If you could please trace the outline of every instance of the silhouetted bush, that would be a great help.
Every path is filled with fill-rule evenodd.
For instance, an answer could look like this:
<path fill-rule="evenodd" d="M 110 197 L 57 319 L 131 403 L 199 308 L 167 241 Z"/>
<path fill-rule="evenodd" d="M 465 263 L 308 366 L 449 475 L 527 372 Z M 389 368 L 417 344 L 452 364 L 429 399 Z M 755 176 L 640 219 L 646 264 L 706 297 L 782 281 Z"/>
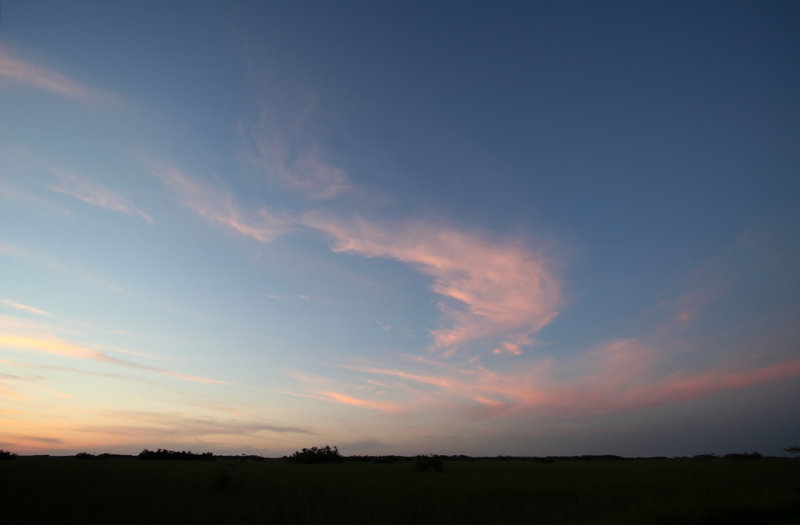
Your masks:
<path fill-rule="evenodd" d="M 718 459 L 719 457 L 715 454 L 711 453 L 709 454 L 699 454 L 692 457 L 693 460 L 699 460 L 704 461 Z"/>
<path fill-rule="evenodd" d="M 90 453 L 84 452 L 79 453 L 75 454 L 74 458 L 81 460 L 106 460 L 110 457 L 109 454 L 94 455 Z"/>
<path fill-rule="evenodd" d="M 578 460 L 585 461 L 617 461 L 626 459 L 617 455 L 606 454 L 604 455 L 582 455 L 577 457 Z"/>
<path fill-rule="evenodd" d="M 304 448 L 300 451 L 294 452 L 288 459 L 297 463 L 309 463 L 313 464 L 320 463 L 330 463 L 341 462 L 343 459 L 337 447 L 326 446 L 322 447 L 318 447 Z"/>
<path fill-rule="evenodd" d="M 173 451 L 161 449 L 154 451 L 144 449 L 137 457 L 138 459 L 151 460 L 214 460 L 214 455 L 210 452 L 197 454 L 189 451 Z"/>
<path fill-rule="evenodd" d="M 9 451 L 4 450 L 0 449 L 0 460 L 11 460 L 16 459 L 17 455 L 16 454 Z"/>
<path fill-rule="evenodd" d="M 731 453 L 725 454 L 724 459 L 744 460 L 748 460 L 761 459 L 764 457 L 760 453 L 756 452 L 752 452 L 750 453 Z"/>
<path fill-rule="evenodd" d="M 415 467 L 417 471 L 424 472 L 439 472 L 443 470 L 443 457 L 436 455 L 417 455 L 415 462 Z"/>

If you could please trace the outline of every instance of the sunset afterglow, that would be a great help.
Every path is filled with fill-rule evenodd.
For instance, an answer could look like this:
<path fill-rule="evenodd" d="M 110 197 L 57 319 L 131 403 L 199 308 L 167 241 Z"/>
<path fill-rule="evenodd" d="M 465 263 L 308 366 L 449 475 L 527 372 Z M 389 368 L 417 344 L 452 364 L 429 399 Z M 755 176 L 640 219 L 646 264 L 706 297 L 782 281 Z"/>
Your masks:
<path fill-rule="evenodd" d="M 0 448 L 23 454 L 137 453 L 144 448 L 277 456 L 311 445 L 334 444 L 345 454 L 678 455 L 748 451 L 777 454 L 800 440 L 800 260 L 798 187 L 800 124 L 798 7 L 792 3 L 579 3 L 93 2 L 31 2 L 2 3 L 0 40 Z"/>

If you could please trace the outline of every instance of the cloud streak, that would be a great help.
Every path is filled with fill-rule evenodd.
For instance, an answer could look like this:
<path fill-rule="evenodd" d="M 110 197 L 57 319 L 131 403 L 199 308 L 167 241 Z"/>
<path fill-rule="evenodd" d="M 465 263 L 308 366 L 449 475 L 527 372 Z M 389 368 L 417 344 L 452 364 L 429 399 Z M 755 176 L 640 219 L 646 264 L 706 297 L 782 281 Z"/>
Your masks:
<path fill-rule="evenodd" d="M 276 214 L 263 207 L 254 214 L 242 209 L 227 190 L 189 176 L 177 167 L 166 162 L 145 161 L 148 169 L 176 194 L 183 205 L 208 221 L 264 243 L 271 242 L 281 235 L 302 227 L 323 233 L 333 238 L 333 251 L 356 253 L 367 257 L 392 259 L 408 264 L 432 280 L 431 290 L 440 297 L 437 305 L 443 317 L 440 326 L 430 331 L 433 350 L 447 357 L 454 355 L 465 345 L 482 341 L 488 352 L 518 355 L 533 342 L 532 336 L 555 318 L 562 301 L 559 281 L 555 274 L 553 261 L 541 250 L 534 250 L 521 241 L 492 238 L 488 235 L 420 222 L 383 227 L 360 218 L 345 220 L 338 217 L 309 212 L 302 215 Z"/>
<path fill-rule="evenodd" d="M 42 185 L 50 191 L 71 197 L 86 203 L 111 211 L 141 218 L 151 224 L 155 222 L 152 217 L 118 192 L 108 187 L 93 181 L 87 177 L 72 170 L 53 163 L 33 153 L 25 147 L 8 149 L 6 153 L 10 158 L 17 157 L 19 166 L 17 170 L 23 172 L 30 171 L 45 172 L 57 180 L 52 183 L 52 179 Z M 40 206 L 45 206 L 63 211 L 61 206 L 41 197 L 17 190 L 5 189 L 0 189 L 0 194 L 6 198 L 32 202 Z"/>
<path fill-rule="evenodd" d="M 51 173 L 57 177 L 60 182 L 56 185 L 51 185 L 46 187 L 52 191 L 73 197 L 84 202 L 112 211 L 138 217 L 151 224 L 155 222 L 152 218 L 127 199 L 123 197 L 113 190 L 109 188 L 91 181 L 84 177 L 68 170 L 48 163 L 43 163 Z"/>
<path fill-rule="evenodd" d="M 221 384 L 227 384 L 223 381 L 204 377 L 188 375 L 175 372 L 116 358 L 101 351 L 76 344 L 70 343 L 54 337 L 46 337 L 0 332 L 0 348 L 16 350 L 34 351 L 76 359 L 94 361 L 134 369 L 152 372 L 177 379 L 202 383 Z"/>
<path fill-rule="evenodd" d="M 54 317 L 50 313 L 40 309 L 30 306 L 19 303 L 17 303 L 5 298 L 0 299 L 0 303 L 15 309 L 28 312 L 33 313 L 40 316 L 49 317 Z"/>
<path fill-rule="evenodd" d="M 520 354 L 522 347 L 532 344 L 531 336 L 555 319 L 562 301 L 559 281 L 554 274 L 552 262 L 541 252 L 534 251 L 520 242 L 502 240 L 449 227 L 440 227 L 422 223 L 413 223 L 402 226 L 382 227 L 359 218 L 347 221 L 308 212 L 303 219 L 305 225 L 326 233 L 334 239 L 333 251 L 356 253 L 367 257 L 394 259 L 410 265 L 432 279 L 431 288 L 440 298 L 437 305 L 443 316 L 442 326 L 431 331 L 433 349 L 445 356 L 452 356 L 464 345 L 478 341 L 491 345 L 496 353 Z"/>
<path fill-rule="evenodd" d="M 211 223 L 220 225 L 263 243 L 269 242 L 290 229 L 291 221 L 273 214 L 264 206 L 254 214 L 241 210 L 232 195 L 226 189 L 214 186 L 204 181 L 191 177 L 175 166 L 165 161 L 144 160 L 143 162 L 149 171 L 158 177 L 164 185 L 177 195 L 182 204 Z"/>
<path fill-rule="evenodd" d="M 414 360 L 410 367 L 383 367 L 365 363 L 342 366 L 360 376 L 361 380 L 349 383 L 318 377 L 308 378 L 301 373 L 291 374 L 295 379 L 307 385 L 310 395 L 294 394 L 304 397 L 382 411 L 411 414 L 444 413 L 467 422 L 497 417 L 534 417 L 546 419 L 566 419 L 636 412 L 644 409 L 699 399 L 729 391 L 800 377 L 800 360 L 791 360 L 753 367 L 721 365 L 698 371 L 662 371 L 659 349 L 651 348 L 634 339 L 623 339 L 610 342 L 561 362 L 547 355 L 504 372 L 490 370 L 473 359 L 468 362 Z M 422 366 L 425 371 L 413 370 Z"/>
<path fill-rule="evenodd" d="M 2 255 L 24 259 L 36 263 L 80 281 L 86 284 L 118 294 L 131 296 L 131 292 L 119 285 L 98 276 L 75 269 L 55 259 L 43 254 L 33 252 L 23 247 L 12 244 L 0 238 L 0 255 Z"/>
<path fill-rule="evenodd" d="M 258 419 L 223 419 L 173 412 L 100 411 L 87 414 L 83 411 L 80 418 L 65 418 L 51 414 L 37 414 L 35 418 L 27 417 L 32 414 L 19 411 L 8 415 L 15 418 L 14 431 L 0 431 L 0 441 L 11 444 L 15 450 L 29 452 L 47 450 L 113 452 L 136 453 L 145 448 L 182 448 L 203 446 L 213 448 L 215 452 L 231 451 L 242 452 L 242 446 L 252 446 L 252 442 L 266 443 L 278 437 L 290 435 L 305 436 L 316 435 L 312 430 L 298 426 L 279 424 Z"/>
<path fill-rule="evenodd" d="M 99 90 L 90 87 L 44 66 L 29 61 L 20 56 L 4 45 L 0 45 L 0 86 L 7 90 L 18 87 L 38 90 L 86 104 L 106 103 L 113 100 L 112 96 Z"/>

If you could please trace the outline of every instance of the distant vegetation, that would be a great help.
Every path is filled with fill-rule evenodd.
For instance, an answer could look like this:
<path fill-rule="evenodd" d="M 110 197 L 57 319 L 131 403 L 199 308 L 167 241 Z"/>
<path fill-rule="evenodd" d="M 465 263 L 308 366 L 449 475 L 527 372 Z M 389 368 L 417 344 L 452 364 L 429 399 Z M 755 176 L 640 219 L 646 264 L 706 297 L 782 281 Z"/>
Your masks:
<path fill-rule="evenodd" d="M 439 472 L 443 470 L 443 456 L 433 455 L 420 455 L 416 457 L 415 466 L 417 471 L 424 472 Z"/>
<path fill-rule="evenodd" d="M 506 455 L 488 456 L 446 455 L 434 454 L 413 456 L 391 455 L 364 455 L 342 456 L 336 446 L 325 445 L 302 449 L 280 459 L 295 463 L 315 464 L 322 463 L 357 462 L 384 463 L 413 462 L 414 468 L 419 471 L 443 471 L 445 461 L 527 461 L 541 463 L 580 461 L 600 461 L 685 460 L 689 459 L 698 461 L 719 460 L 744 460 L 779 459 L 771 456 L 765 456 L 757 452 L 729 453 L 721 455 L 714 453 L 698 454 L 693 456 L 669 457 L 665 456 L 645 457 L 625 457 L 611 454 L 562 456 L 510 456 Z M 146 460 L 177 460 L 208 461 L 218 459 L 235 460 L 239 462 L 250 461 L 275 461 L 279 458 L 268 458 L 263 456 L 250 454 L 230 455 L 215 455 L 211 452 L 197 453 L 189 451 L 176 451 L 160 448 L 156 450 L 145 449 L 137 455 L 104 453 L 98 454 L 80 452 L 71 457 L 81 460 L 99 460 L 135 458 Z M 19 457 L 16 453 L 0 448 L 0 460 L 11 460 Z M 800 446 L 791 446 L 784 449 L 787 453 L 800 455 Z M 25 457 L 51 457 L 48 455 L 22 456 Z"/>
<path fill-rule="evenodd" d="M 308 463 L 312 464 L 323 463 L 336 463 L 340 462 L 344 459 L 339 452 L 337 446 L 332 448 L 326 444 L 324 447 L 318 447 L 304 448 L 300 451 L 295 452 L 287 458 L 296 463 Z"/>
<path fill-rule="evenodd" d="M 334 446 L 306 448 L 282 459 L 248 461 L 259 456 L 225 456 L 156 450 L 143 455 L 155 459 L 212 459 L 216 461 L 140 461 L 133 456 L 78 454 L 73 457 L 20 456 L 18 460 L 5 462 L 0 469 L 1 523 L 178 523 L 215 524 L 234 523 L 349 524 L 358 523 L 419 524 L 517 524 L 558 525 L 566 523 L 659 524 L 797 523 L 800 516 L 800 459 L 761 457 L 758 453 L 710 454 L 680 458 L 627 458 L 599 455 L 550 457 L 384 456 L 342 457 Z"/>
<path fill-rule="evenodd" d="M 199 454 L 187 451 L 175 451 L 160 449 L 152 451 L 145 449 L 137 456 L 138 459 L 149 460 L 213 460 L 214 458 L 213 454 L 209 452 Z"/>
<path fill-rule="evenodd" d="M 763 459 L 763 455 L 759 453 L 755 452 L 749 453 L 731 453 L 725 454 L 724 459 L 746 460 L 752 460 Z"/>
<path fill-rule="evenodd" d="M 86 460 L 105 460 L 110 458 L 110 454 L 104 454 L 96 455 L 89 453 L 85 452 L 81 452 L 74 455 L 75 459 Z"/>

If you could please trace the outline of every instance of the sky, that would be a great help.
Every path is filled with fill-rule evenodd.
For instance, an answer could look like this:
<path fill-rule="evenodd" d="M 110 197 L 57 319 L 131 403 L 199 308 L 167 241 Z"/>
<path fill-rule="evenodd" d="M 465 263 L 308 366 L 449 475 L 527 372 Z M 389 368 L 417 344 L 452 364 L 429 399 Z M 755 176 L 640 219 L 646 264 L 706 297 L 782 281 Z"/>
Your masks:
<path fill-rule="evenodd" d="M 800 146 L 800 6 L 795 2 L 352 2 L 65 2 L 12 0 L 0 3 L 0 448 L 24 454 L 137 453 L 144 448 L 283 455 L 303 447 L 330 444 L 345 454 L 567 455 L 571 454 L 682 455 L 754 451 L 777 455 L 800 442 Z"/>

